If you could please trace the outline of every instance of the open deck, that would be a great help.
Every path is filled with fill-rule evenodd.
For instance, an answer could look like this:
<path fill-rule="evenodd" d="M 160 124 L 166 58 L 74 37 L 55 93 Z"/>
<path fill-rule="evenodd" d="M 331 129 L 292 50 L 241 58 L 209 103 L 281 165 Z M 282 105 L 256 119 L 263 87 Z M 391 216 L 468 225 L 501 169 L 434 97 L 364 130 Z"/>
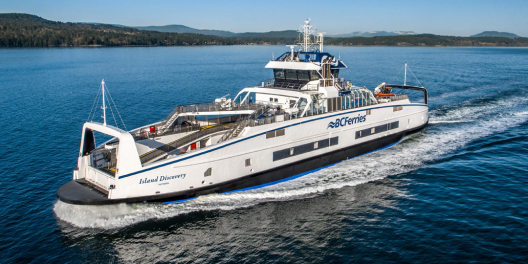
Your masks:
<path fill-rule="evenodd" d="M 332 108 L 314 108 L 307 111 L 305 116 L 301 117 L 296 114 L 285 113 L 284 110 L 278 110 L 268 106 L 260 108 L 266 115 L 253 114 L 242 117 L 238 117 L 236 120 L 232 119 L 224 118 L 224 123 L 206 126 L 191 127 L 183 128 L 183 131 L 175 132 L 174 134 L 166 133 L 161 136 L 150 139 L 146 139 L 135 141 L 140 151 L 140 157 L 142 164 L 147 164 L 153 162 L 169 155 L 183 155 L 188 152 L 178 152 L 176 150 L 200 139 L 216 134 L 224 134 L 217 142 L 213 142 L 205 146 L 199 146 L 202 148 L 236 137 L 246 127 L 252 127 L 286 121 L 311 116 L 324 114 L 329 112 L 333 112 L 369 106 L 375 104 L 379 104 L 408 99 L 406 94 L 389 96 L 378 101 L 368 100 L 362 95 L 358 91 L 343 95 L 340 105 L 335 104 Z"/>

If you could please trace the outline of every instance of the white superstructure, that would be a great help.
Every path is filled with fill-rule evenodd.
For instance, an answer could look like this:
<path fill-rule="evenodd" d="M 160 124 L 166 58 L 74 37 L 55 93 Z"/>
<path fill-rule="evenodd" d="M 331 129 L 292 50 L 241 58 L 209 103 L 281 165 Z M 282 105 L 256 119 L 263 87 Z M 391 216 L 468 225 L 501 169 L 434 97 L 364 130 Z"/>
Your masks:
<path fill-rule="evenodd" d="M 382 84 L 376 88 L 376 94 L 367 88 L 357 87 L 339 77 L 339 71 L 347 67 L 345 63 L 328 53 L 323 52 L 323 37 L 322 32 L 313 38 L 312 27 L 307 20 L 301 32 L 300 46 L 290 46 L 290 50 L 268 63 L 265 67 L 273 70 L 274 78 L 260 83 L 258 86 L 245 88 L 232 99 L 225 96 L 209 103 L 177 106 L 163 121 L 128 131 L 114 127 L 104 123 L 88 122 L 84 125 L 77 167 L 73 173 L 73 180 L 59 189 L 58 196 L 62 201 L 78 204 L 103 204 L 119 202 L 170 201 L 186 199 L 205 194 L 243 189 L 280 180 L 368 152 L 396 142 L 406 134 L 424 127 L 428 121 L 427 90 L 422 87 Z M 424 91 L 424 103 L 412 103 L 406 94 L 393 94 L 392 89 Z M 113 138 L 96 148 L 94 133 L 102 133 Z"/>

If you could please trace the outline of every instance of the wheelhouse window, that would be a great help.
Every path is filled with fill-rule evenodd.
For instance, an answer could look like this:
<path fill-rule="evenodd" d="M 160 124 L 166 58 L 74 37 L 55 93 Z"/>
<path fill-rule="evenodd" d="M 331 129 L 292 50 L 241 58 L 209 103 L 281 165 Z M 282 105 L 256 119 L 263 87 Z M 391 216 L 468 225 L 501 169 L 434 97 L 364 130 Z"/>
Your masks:
<path fill-rule="evenodd" d="M 274 73 L 275 79 L 281 79 L 281 80 L 285 79 L 285 77 L 284 70 L 276 69 L 274 69 Z"/>
<path fill-rule="evenodd" d="M 313 70 L 315 71 L 311 71 L 310 74 L 310 79 L 311 81 L 315 80 L 319 80 L 320 78 L 319 73 L 318 75 L 317 71 Z"/>
<path fill-rule="evenodd" d="M 276 80 L 285 81 L 283 80 L 298 81 L 303 81 L 318 80 L 319 76 L 317 72 L 315 71 L 293 70 L 285 69 L 287 70 L 275 69 L 274 70 L 274 76 Z"/>
<path fill-rule="evenodd" d="M 298 80 L 303 81 L 308 81 L 310 80 L 309 71 L 297 71 L 298 79 Z"/>
<path fill-rule="evenodd" d="M 331 70 L 331 72 L 335 79 L 336 78 L 337 80 L 339 73 L 339 69 L 335 69 Z"/>
<path fill-rule="evenodd" d="M 289 80 L 297 80 L 297 75 L 295 70 L 285 70 L 286 79 Z"/>

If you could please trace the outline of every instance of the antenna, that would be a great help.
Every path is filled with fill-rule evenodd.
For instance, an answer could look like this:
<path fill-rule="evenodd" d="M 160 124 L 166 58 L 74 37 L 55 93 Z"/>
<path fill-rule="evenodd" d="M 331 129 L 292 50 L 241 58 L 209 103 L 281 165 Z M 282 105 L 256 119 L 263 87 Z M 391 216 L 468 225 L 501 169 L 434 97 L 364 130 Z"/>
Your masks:
<path fill-rule="evenodd" d="M 105 88 L 104 90 L 105 83 L 103 78 L 101 83 L 102 95 L 102 107 L 101 107 L 103 110 L 103 116 L 102 116 L 104 120 L 104 126 L 107 126 L 106 118 L 106 114 L 105 97 Z"/>
<path fill-rule="evenodd" d="M 404 87 L 406 85 L 406 81 L 407 77 L 406 78 L 407 74 L 407 62 L 405 62 L 405 67 L 404 82 Z"/>
<path fill-rule="evenodd" d="M 310 37 L 313 32 L 314 34 L 314 31 L 312 29 L 312 25 L 310 25 L 310 19 L 307 19 L 299 32 L 302 33 L 301 43 L 297 43 L 301 45 L 302 45 L 303 50 L 306 52 L 308 52 L 311 45 L 312 45 Z"/>
<path fill-rule="evenodd" d="M 291 51 L 291 59 L 293 62 L 294 58 L 294 50 L 296 46 L 297 45 L 288 45 L 286 46 L 290 47 Z"/>
<path fill-rule="evenodd" d="M 320 48 L 319 47 L 321 53 L 322 51 L 323 53 L 323 44 L 324 34 L 326 34 L 326 32 L 322 32 L 318 33 L 318 41 Z"/>
<path fill-rule="evenodd" d="M 301 37 L 300 35 L 300 40 L 298 44 L 302 46 L 301 52 L 302 51 L 307 52 L 311 49 L 315 51 L 317 49 L 315 45 L 319 44 L 319 51 L 323 53 L 323 35 L 327 33 L 323 32 L 322 32 L 315 34 L 317 30 L 312 29 L 315 26 L 310 25 L 310 19 L 305 20 L 305 24 L 301 26 L 301 30 L 297 31 L 303 35 Z M 314 38 L 312 39 L 311 35 L 314 35 Z"/>

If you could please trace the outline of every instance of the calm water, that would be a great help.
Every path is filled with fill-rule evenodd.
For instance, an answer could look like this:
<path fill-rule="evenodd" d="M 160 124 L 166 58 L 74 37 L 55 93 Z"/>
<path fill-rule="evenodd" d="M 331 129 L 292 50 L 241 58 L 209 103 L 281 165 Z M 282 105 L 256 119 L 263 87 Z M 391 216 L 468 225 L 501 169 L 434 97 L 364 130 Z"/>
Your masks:
<path fill-rule="evenodd" d="M 175 104 L 210 101 L 227 93 L 234 95 L 242 88 L 272 77 L 271 71 L 263 68 L 268 60 L 286 50 L 283 46 L 235 46 L 215 47 L 32 49 L 0 49 L 0 120 L 2 135 L 0 142 L 1 223 L 0 252 L 2 262 L 105 262 L 207 262 L 211 263 L 330 262 L 384 263 L 389 262 L 440 262 L 519 263 L 528 261 L 528 48 L 370 48 L 326 47 L 327 51 L 340 55 L 350 68 L 341 73 L 355 84 L 372 88 L 383 81 L 403 83 L 403 64 L 407 62 L 422 84 L 430 90 L 431 125 L 419 133 L 409 136 L 391 148 L 353 159 L 295 180 L 264 188 L 245 192 L 204 196 L 186 203 L 170 205 L 145 204 L 101 206 L 75 206 L 58 202 L 54 194 L 61 185 L 71 180 L 72 170 L 75 166 L 83 122 L 87 119 L 100 82 L 104 78 L 129 129 L 163 118 Z M 410 84 L 418 84 L 411 75 Z"/>

